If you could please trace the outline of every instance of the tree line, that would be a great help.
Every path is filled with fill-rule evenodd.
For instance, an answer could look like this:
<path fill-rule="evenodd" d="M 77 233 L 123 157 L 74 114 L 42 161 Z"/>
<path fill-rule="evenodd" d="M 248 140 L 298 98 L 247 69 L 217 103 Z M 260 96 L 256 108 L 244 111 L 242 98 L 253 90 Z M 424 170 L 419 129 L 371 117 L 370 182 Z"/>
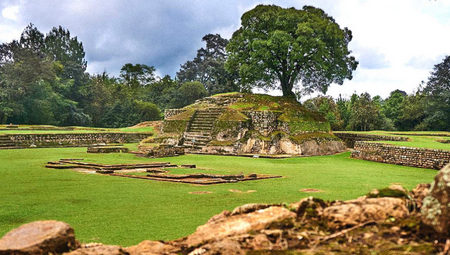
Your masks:
<path fill-rule="evenodd" d="M 284 96 L 300 98 L 306 94 L 317 91 L 325 94 L 331 83 L 342 84 L 345 79 L 350 79 L 358 64 L 347 47 L 353 36 L 349 28 L 341 28 L 334 19 L 319 8 L 305 6 L 300 10 L 293 8 L 283 8 L 273 5 L 259 5 L 241 16 L 241 26 L 228 41 L 217 34 L 207 34 L 202 39 L 206 45 L 199 49 L 195 57 L 183 64 L 173 78 L 168 75 L 159 78 L 155 73 L 155 67 L 142 64 L 125 63 L 117 77 L 107 73 L 93 74 L 86 72 L 87 63 L 82 42 L 61 26 L 53 28 L 45 35 L 31 24 L 26 27 L 18 40 L 0 45 L 0 123 L 32 124 L 77 125 L 103 127 L 119 127 L 128 126 L 144 121 L 161 119 L 163 110 L 169 108 L 179 108 L 190 104 L 203 97 L 219 93 L 236 91 L 251 92 L 252 88 L 280 89 Z M 305 101 L 304 105 L 325 115 L 335 130 L 371 130 L 375 129 L 398 130 L 450 130 L 450 56 L 446 56 L 443 61 L 435 66 L 427 82 L 423 83 L 415 93 L 409 95 L 402 91 L 393 91 L 387 99 L 365 93 L 353 96 L 349 99 L 321 96 Z"/>
<path fill-rule="evenodd" d="M 199 49 L 196 57 L 182 65 L 174 80 L 168 75 L 161 77 L 155 76 L 155 67 L 142 64 L 124 64 L 117 78 L 105 72 L 98 74 L 90 74 L 86 71 L 87 63 L 82 42 L 76 37 L 72 37 L 69 31 L 59 26 L 52 29 L 45 35 L 31 23 L 24 29 L 19 40 L 0 44 L 0 123 L 31 124 L 75 125 L 105 127 L 120 127 L 129 126 L 144 121 L 161 119 L 163 110 L 169 108 L 179 108 L 192 103 L 197 99 L 213 94 L 238 90 L 236 76 L 226 71 L 224 65 L 226 58 L 225 48 L 228 41 L 218 35 L 208 34 L 203 38 L 207 47 Z"/>
<path fill-rule="evenodd" d="M 383 99 L 379 96 L 372 97 L 369 93 L 353 94 L 348 100 L 339 96 L 336 100 L 329 96 L 318 96 L 314 98 L 306 100 L 303 104 L 308 109 L 320 112 L 330 123 L 333 130 L 354 130 L 358 131 L 381 130 L 397 130 L 401 131 L 420 130 L 435 130 L 450 131 L 450 56 L 447 56 L 442 63 L 436 65 L 427 82 L 418 87 L 416 92 L 409 94 L 400 90 L 395 90 L 390 93 L 389 97 Z"/>

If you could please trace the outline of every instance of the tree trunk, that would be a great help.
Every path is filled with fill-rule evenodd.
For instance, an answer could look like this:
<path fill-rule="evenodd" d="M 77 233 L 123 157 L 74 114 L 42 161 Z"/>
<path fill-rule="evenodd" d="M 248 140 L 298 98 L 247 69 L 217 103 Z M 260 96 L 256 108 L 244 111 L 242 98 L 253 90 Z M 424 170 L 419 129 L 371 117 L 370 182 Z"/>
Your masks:
<path fill-rule="evenodd" d="M 280 84 L 282 89 L 283 95 L 285 97 L 292 97 L 296 98 L 295 92 L 294 94 L 292 90 L 293 86 L 289 83 L 291 82 L 284 80 L 280 80 Z"/>

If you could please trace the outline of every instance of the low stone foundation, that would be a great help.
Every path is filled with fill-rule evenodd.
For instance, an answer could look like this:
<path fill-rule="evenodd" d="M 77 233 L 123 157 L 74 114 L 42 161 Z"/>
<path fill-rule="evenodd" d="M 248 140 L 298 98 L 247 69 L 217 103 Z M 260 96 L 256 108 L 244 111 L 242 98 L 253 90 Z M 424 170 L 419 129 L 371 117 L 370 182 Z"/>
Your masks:
<path fill-rule="evenodd" d="M 76 146 L 84 146 L 101 143 L 135 143 L 152 135 L 149 133 L 67 133 L 65 134 L 21 134 L 7 135 L 11 142 L 16 148 L 41 147 L 53 147 Z"/>
<path fill-rule="evenodd" d="M 88 147 L 87 152 L 88 153 L 126 153 L 130 150 L 129 149 L 125 147 L 121 147 L 115 146 L 116 147 L 104 146 L 97 146 L 93 147 Z"/>
<path fill-rule="evenodd" d="M 164 144 L 165 145 L 160 145 L 157 147 L 149 149 L 145 156 L 148 157 L 160 158 L 161 157 L 169 157 L 183 155 L 185 154 L 185 150 L 184 147 L 181 147 Z"/>
<path fill-rule="evenodd" d="M 339 138 L 344 141 L 344 142 L 348 148 L 353 148 L 355 144 L 356 141 L 407 141 L 408 139 L 407 137 L 391 136 L 376 135 L 368 134 L 353 133 L 341 132 L 333 132 L 333 134 Z"/>
<path fill-rule="evenodd" d="M 354 150 L 351 154 L 351 157 L 361 159 L 385 163 L 433 169 L 440 169 L 450 162 L 450 151 L 432 149 L 418 148 L 398 146 L 380 143 L 375 143 L 360 141 L 356 141 L 354 144 Z"/>

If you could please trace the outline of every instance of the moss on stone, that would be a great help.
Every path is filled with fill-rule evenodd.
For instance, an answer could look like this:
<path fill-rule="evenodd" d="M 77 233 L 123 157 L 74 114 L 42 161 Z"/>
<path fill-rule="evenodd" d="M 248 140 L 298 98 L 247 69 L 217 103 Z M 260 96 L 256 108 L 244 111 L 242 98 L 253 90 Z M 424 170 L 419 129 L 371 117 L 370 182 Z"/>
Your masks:
<path fill-rule="evenodd" d="M 228 109 L 224 111 L 224 113 L 217 119 L 220 121 L 245 121 L 249 119 L 246 115 L 239 111 L 232 109 Z"/>
<path fill-rule="evenodd" d="M 301 144 L 307 141 L 314 140 L 318 142 L 333 141 L 337 141 L 341 140 L 332 134 L 323 132 L 309 132 L 307 133 L 303 133 L 289 136 L 290 140 L 297 144 Z"/>
<path fill-rule="evenodd" d="M 189 120 L 179 120 L 169 119 L 171 120 L 166 120 L 164 123 L 163 129 L 164 133 L 175 133 L 179 134 L 183 133 L 186 129 L 186 128 L 188 121 Z"/>
<path fill-rule="evenodd" d="M 213 140 L 209 142 L 209 145 L 216 146 L 231 146 L 236 142 L 232 141 L 223 141 Z"/>
<path fill-rule="evenodd" d="M 408 194 L 403 191 L 395 189 L 388 188 L 379 189 L 377 193 L 372 193 L 372 192 L 366 195 L 370 198 L 385 197 L 392 197 L 403 198 L 407 198 L 408 196 Z"/>
<path fill-rule="evenodd" d="M 183 112 L 170 117 L 168 120 L 190 120 L 194 113 L 195 113 L 195 109 L 193 108 L 187 108 L 186 111 Z"/>

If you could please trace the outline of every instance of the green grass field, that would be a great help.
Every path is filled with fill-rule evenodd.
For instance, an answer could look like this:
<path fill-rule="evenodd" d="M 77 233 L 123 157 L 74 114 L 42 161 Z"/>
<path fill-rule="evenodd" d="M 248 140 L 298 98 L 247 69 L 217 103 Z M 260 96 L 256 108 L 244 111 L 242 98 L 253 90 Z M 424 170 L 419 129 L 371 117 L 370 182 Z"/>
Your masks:
<path fill-rule="evenodd" d="M 430 183 L 437 172 L 432 170 L 385 164 L 348 158 L 350 153 L 327 156 L 281 159 L 270 159 L 220 156 L 192 155 L 161 159 L 144 159 L 131 154 L 87 154 L 85 148 L 46 148 L 40 149 L 0 150 L 0 236 L 21 224 L 35 220 L 54 219 L 67 222 L 75 229 L 77 238 L 82 242 L 99 242 L 109 244 L 132 245 L 146 239 L 159 240 L 175 239 L 192 233 L 199 225 L 203 224 L 212 216 L 226 209 L 230 209 L 246 203 L 267 203 L 294 202 L 311 195 L 325 199 L 352 199 L 364 194 L 375 188 L 385 187 L 391 183 L 400 183 L 409 189 L 420 183 Z M 80 173 L 70 170 L 44 169 L 45 162 L 58 160 L 62 158 L 83 158 L 88 162 L 108 163 L 159 162 L 163 161 L 178 164 L 195 164 L 201 168 L 209 169 L 215 173 L 253 173 L 282 175 L 284 178 L 215 185 L 211 186 L 202 186 Z M 231 193 L 230 189 L 244 190 L 257 190 L 253 193 Z M 307 193 L 299 191 L 306 188 L 320 189 L 319 193 Z M 210 194 L 188 194 L 194 191 L 210 191 Z M 185 174 L 189 169 L 180 170 Z M 195 168 L 191 172 L 199 172 Z M 129 147 L 136 147 L 135 143 Z"/>
<path fill-rule="evenodd" d="M 337 132 L 360 133 L 365 134 L 369 134 L 391 136 L 397 136 L 408 137 L 410 141 L 376 141 L 379 143 L 384 143 L 396 145 L 401 146 L 423 148 L 437 149 L 446 150 L 450 150 L 450 143 L 442 143 L 437 140 L 450 140 L 450 132 L 440 131 L 363 131 L 335 131 Z M 420 135 L 414 135 L 418 133 Z"/>

